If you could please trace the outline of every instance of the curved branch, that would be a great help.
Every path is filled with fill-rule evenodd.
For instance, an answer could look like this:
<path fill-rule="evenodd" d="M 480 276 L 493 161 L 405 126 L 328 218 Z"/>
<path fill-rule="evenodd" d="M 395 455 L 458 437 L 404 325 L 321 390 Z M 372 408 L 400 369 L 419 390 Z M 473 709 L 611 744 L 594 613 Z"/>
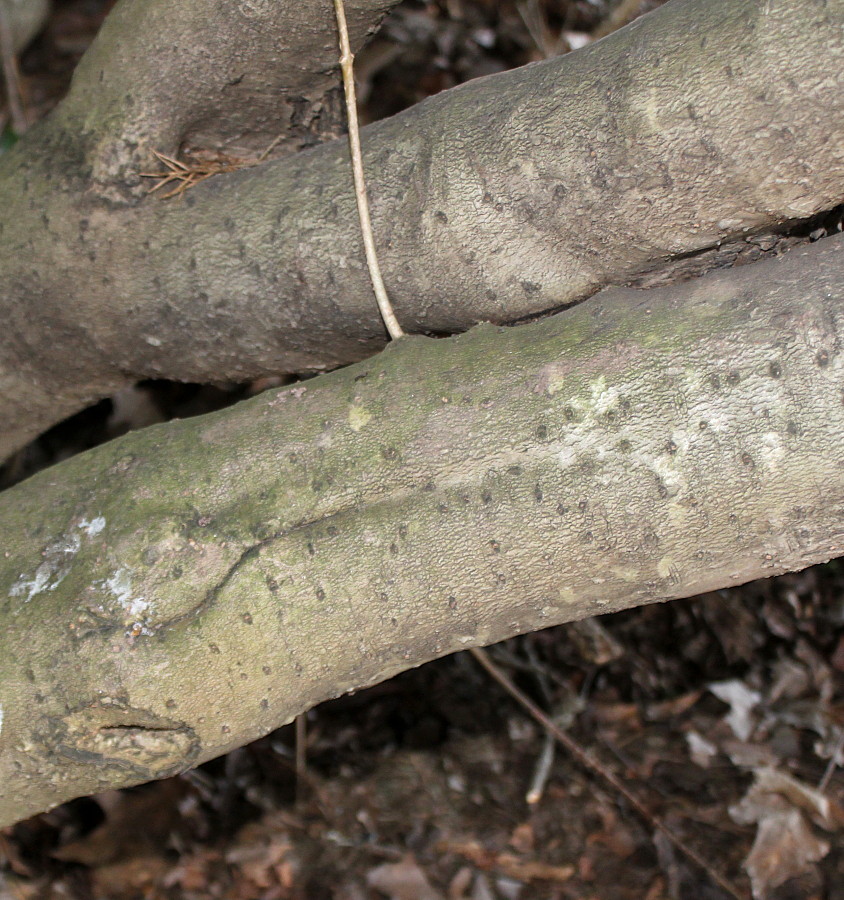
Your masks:
<path fill-rule="evenodd" d="M 510 321 L 583 299 L 605 284 L 623 282 L 666 261 L 695 255 L 726 241 L 834 206 L 844 197 L 844 70 L 841 64 L 844 0 L 760 4 L 755 0 L 675 0 L 639 22 L 578 53 L 465 85 L 364 131 L 363 142 L 379 256 L 396 312 L 409 331 L 453 332 L 479 321 Z M 215 179 L 192 190 L 181 203 L 114 209 L 87 195 L 93 181 L 84 159 L 67 158 L 87 133 L 68 112 L 45 123 L 1 160 L 0 207 L 7 211 L 0 225 L 0 411 L 0 458 L 63 416 L 131 381 L 148 376 L 200 381 L 243 380 L 271 372 L 319 370 L 362 358 L 382 346 L 385 338 L 361 251 L 344 141 Z M 90 84 L 95 73 L 90 61 L 83 73 Z M 158 0 L 128 9 L 160 8 Z"/>
<path fill-rule="evenodd" d="M 91 183 L 85 187 L 112 201 L 127 202 L 144 195 L 144 187 L 138 174 L 153 162 L 152 149 L 175 155 L 183 143 L 232 154 L 263 150 L 276 139 L 280 150 L 290 152 L 339 134 L 343 126 L 337 74 L 336 24 L 330 7 L 320 0 L 233 0 L 223 3 L 200 0 L 181 0 L 176 8 L 170 0 L 121 1 L 113 10 L 75 72 L 71 90 L 48 129 L 64 133 L 67 146 L 54 148 L 68 157 L 81 152 L 90 168 Z M 351 42 L 358 47 L 398 0 L 349 0 Z"/>
<path fill-rule="evenodd" d="M 844 235 L 763 263 L 648 292 L 612 289 L 557 317 L 511 329 L 485 325 L 453 339 L 405 338 L 365 363 L 254 399 L 228 411 L 135 433 L 54 467 L 0 496 L 0 722 L 0 826 L 84 793 L 140 782 L 182 770 L 268 732 L 315 703 L 453 651 L 564 621 L 709 590 L 824 561 L 841 552 L 844 509 L 844 353 Z"/>

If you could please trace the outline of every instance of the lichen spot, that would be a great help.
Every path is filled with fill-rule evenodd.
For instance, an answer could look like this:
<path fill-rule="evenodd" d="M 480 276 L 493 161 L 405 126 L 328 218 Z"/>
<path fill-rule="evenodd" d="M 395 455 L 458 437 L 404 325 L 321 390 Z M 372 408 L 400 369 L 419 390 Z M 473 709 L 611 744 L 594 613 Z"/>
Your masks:
<path fill-rule="evenodd" d="M 577 458 L 577 454 L 573 448 L 567 446 L 563 446 L 557 455 L 558 462 L 560 469 L 565 469 L 570 467 L 576 463 Z"/>
<path fill-rule="evenodd" d="M 358 432 L 372 420 L 372 414 L 365 407 L 358 405 L 352 405 L 349 410 L 348 419 L 349 424 L 353 431 Z"/>
<path fill-rule="evenodd" d="M 566 367 L 557 362 L 553 362 L 543 366 L 539 373 L 536 386 L 534 390 L 538 393 L 544 394 L 548 396 L 552 396 L 562 390 L 566 381 L 565 377 Z"/>
<path fill-rule="evenodd" d="M 777 467 L 785 453 L 780 435 L 775 432 L 767 432 L 762 437 L 760 452 L 760 456 L 765 466 L 772 469 Z"/>
<path fill-rule="evenodd" d="M 85 532 L 88 536 L 92 537 L 97 535 L 103 531 L 106 525 L 106 519 L 102 516 L 97 516 L 91 520 L 83 519 L 78 523 L 79 529 Z"/>
<path fill-rule="evenodd" d="M 136 634 L 150 634 L 151 630 L 145 624 L 152 609 L 152 603 L 143 596 L 137 596 L 133 590 L 131 582 L 130 573 L 125 569 L 120 569 L 104 582 L 104 587 L 110 592 L 133 625 Z"/>
<path fill-rule="evenodd" d="M 69 573 L 74 558 L 82 545 L 79 536 L 75 534 L 63 536 L 44 550 L 42 560 L 31 579 L 27 579 L 26 575 L 21 575 L 17 582 L 10 588 L 10 597 L 24 595 L 27 602 L 37 595 L 47 591 L 54 591 Z"/>
<path fill-rule="evenodd" d="M 602 375 L 591 382 L 590 387 L 594 412 L 599 415 L 605 414 L 617 406 L 620 397 L 618 389 L 607 385 L 605 377 Z"/>
<path fill-rule="evenodd" d="M 564 586 L 559 589 L 558 596 L 558 602 L 560 606 L 566 606 L 574 604 L 577 599 L 577 595 L 573 588 Z"/>

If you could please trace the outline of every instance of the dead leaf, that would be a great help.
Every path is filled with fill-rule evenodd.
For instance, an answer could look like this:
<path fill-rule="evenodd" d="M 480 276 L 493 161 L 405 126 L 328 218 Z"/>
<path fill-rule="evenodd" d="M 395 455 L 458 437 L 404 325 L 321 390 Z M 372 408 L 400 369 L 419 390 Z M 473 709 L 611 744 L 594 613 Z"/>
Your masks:
<path fill-rule="evenodd" d="M 831 831 L 844 823 L 841 810 L 833 800 L 824 793 L 804 783 L 785 773 L 770 767 L 754 772 L 755 781 L 746 797 L 757 797 L 764 795 L 780 795 L 789 801 L 794 806 L 807 813 L 822 828 Z"/>
<path fill-rule="evenodd" d="M 443 900 L 442 895 L 431 886 L 425 874 L 411 855 L 398 862 L 383 864 L 371 870 L 366 877 L 368 885 L 393 900 Z"/>
<path fill-rule="evenodd" d="M 829 852 L 830 844 L 816 835 L 807 820 L 807 815 L 829 830 L 835 829 L 838 810 L 825 795 L 782 772 L 768 767 L 756 771 L 754 783 L 740 803 L 730 808 L 730 815 L 740 824 L 757 824 L 757 832 L 753 846 L 743 865 L 751 880 L 754 897 L 763 898 L 773 889 L 789 880 L 806 872 Z"/>
<path fill-rule="evenodd" d="M 522 854 L 527 854 L 533 852 L 535 845 L 535 835 L 534 830 L 530 822 L 523 822 L 514 829 L 509 840 L 509 844 L 518 852 Z"/>
<path fill-rule="evenodd" d="M 796 809 L 769 814 L 760 820 L 754 844 L 743 866 L 750 877 L 754 897 L 763 898 L 773 889 L 808 870 L 829 852 L 829 843 L 815 836 L 804 819 Z"/>
<path fill-rule="evenodd" d="M 574 867 L 570 865 L 552 865 L 539 860 L 523 860 L 513 854 L 488 850 L 476 841 L 440 841 L 437 846 L 440 851 L 454 853 L 462 856 L 484 871 L 497 871 L 511 878 L 521 881 L 541 880 L 561 883 L 569 880 L 574 875 Z"/>
<path fill-rule="evenodd" d="M 146 895 L 151 887 L 162 880 L 170 867 L 169 861 L 162 856 L 131 856 L 123 860 L 97 867 L 92 873 L 92 879 L 96 895 L 101 897 L 110 896 L 124 896 L 128 893 Z"/>
<path fill-rule="evenodd" d="M 742 682 L 738 680 L 730 680 L 709 684 L 709 690 L 720 700 L 730 706 L 730 711 L 724 719 L 738 739 L 745 742 L 750 738 L 756 723 L 751 711 L 759 704 L 761 697 L 759 693 L 749 688 Z"/>
<path fill-rule="evenodd" d="M 692 761 L 698 766 L 702 768 L 708 768 L 712 760 L 718 754 L 718 748 L 712 743 L 695 731 L 689 731 L 685 735 Z"/>
<path fill-rule="evenodd" d="M 125 863 L 135 857 L 151 857 L 163 854 L 173 832 L 181 826 L 177 803 L 189 790 L 188 784 L 173 778 L 138 791 L 110 791 L 95 796 L 106 815 L 105 821 L 85 837 L 67 843 L 53 851 L 52 856 L 66 862 L 76 862 L 95 868 L 117 861 Z"/>
<path fill-rule="evenodd" d="M 471 900 L 496 900 L 486 876 L 482 874 L 478 874 L 474 883 L 471 896 Z"/>
<path fill-rule="evenodd" d="M 464 900 L 466 893 L 469 889 L 473 879 L 473 870 L 468 866 L 462 866 L 451 880 L 448 890 L 448 896 L 449 900 Z"/>
<path fill-rule="evenodd" d="M 697 703 L 703 692 L 699 690 L 694 690 L 662 702 L 649 704 L 646 709 L 646 717 L 648 721 L 665 721 L 677 718 L 685 713 Z"/>

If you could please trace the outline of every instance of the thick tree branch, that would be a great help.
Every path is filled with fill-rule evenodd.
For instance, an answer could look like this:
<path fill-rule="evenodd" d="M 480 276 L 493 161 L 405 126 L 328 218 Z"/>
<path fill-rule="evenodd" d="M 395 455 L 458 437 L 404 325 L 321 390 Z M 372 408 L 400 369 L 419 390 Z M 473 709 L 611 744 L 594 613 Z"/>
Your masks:
<path fill-rule="evenodd" d="M 844 198 L 844 67 L 842 60 L 844 0 L 760 4 L 755 0 L 674 0 L 649 17 L 576 54 L 465 85 L 364 131 L 363 143 L 379 257 L 398 317 L 410 331 L 452 332 L 479 321 L 509 321 L 580 300 L 607 283 L 622 283 L 651 268 L 834 206 Z M 63 112 L 32 132 L 1 162 L 0 191 L 0 310 L 5 326 L 0 336 L 0 458 L 59 418 L 135 379 L 150 376 L 202 381 L 250 378 L 271 372 L 317 370 L 361 358 L 382 346 L 385 337 L 369 285 L 354 210 L 345 141 L 210 181 L 190 191 L 184 202 L 115 209 L 89 193 L 95 180 L 78 113 Z M 90 84 L 77 95 L 88 98 L 98 69 L 89 62 L 80 76 Z M 51 259 L 49 269 L 32 261 Z"/>
<path fill-rule="evenodd" d="M 262 150 L 280 136 L 279 150 L 294 151 L 338 135 L 342 122 L 342 105 L 336 72 L 336 29 L 331 3 L 324 0 L 233 0 L 224 3 L 207 0 L 181 0 L 176 8 L 170 0 L 122 1 L 116 6 L 77 69 L 70 93 L 47 130 L 64 133 L 66 159 L 74 167 L 80 150 L 91 170 L 87 187 L 114 201 L 125 202 L 143 195 L 145 188 L 137 174 L 153 161 L 152 149 L 175 155 L 184 142 L 203 149 L 239 153 Z M 352 44 L 359 47 L 397 0 L 349 0 L 349 20 Z"/>
<path fill-rule="evenodd" d="M 215 414 L 138 432 L 70 460 L 0 495 L 0 717 L 0 825 L 78 795 L 176 773 L 266 732 L 326 697 L 370 684 L 442 654 L 564 621 L 726 586 L 829 559 L 844 547 L 844 354 L 844 237 L 835 237 L 773 260 L 648 292 L 612 289 L 557 317 L 511 329 L 485 325 L 452 339 L 406 338 L 368 361 Z"/>

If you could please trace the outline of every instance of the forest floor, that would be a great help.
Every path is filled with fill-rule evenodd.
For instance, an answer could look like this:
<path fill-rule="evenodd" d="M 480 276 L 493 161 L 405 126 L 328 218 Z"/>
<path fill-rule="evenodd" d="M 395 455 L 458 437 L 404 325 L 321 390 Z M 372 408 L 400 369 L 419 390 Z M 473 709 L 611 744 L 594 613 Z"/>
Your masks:
<path fill-rule="evenodd" d="M 671 604 L 647 607 L 516 638 L 489 650 L 494 661 L 558 723 L 706 865 L 694 863 L 598 774 L 549 741 L 542 728 L 465 653 L 439 660 L 360 693 L 321 705 L 298 722 L 185 775 L 136 788 L 78 800 L 0 832 L 0 900 L 202 900 L 716 900 L 729 896 L 715 881 L 714 872 L 732 881 L 739 896 L 786 900 L 844 900 L 844 564 L 834 563 Z M 475 0 L 419 0 L 399 6 L 357 65 L 365 121 L 388 115 L 461 81 L 580 47 L 627 18 L 660 3 L 597 0 L 528 0 L 522 3 Z M 205 387 L 149 381 L 57 426 L 0 471 L 0 486 L 133 427 L 217 409 L 267 385 Z M 73 68 L 112 4 L 109 0 L 57 0 L 46 31 L 21 59 L 22 87 L 32 121 L 46 114 L 63 94 Z M 12 140 L 0 106 L 0 132 Z"/>

